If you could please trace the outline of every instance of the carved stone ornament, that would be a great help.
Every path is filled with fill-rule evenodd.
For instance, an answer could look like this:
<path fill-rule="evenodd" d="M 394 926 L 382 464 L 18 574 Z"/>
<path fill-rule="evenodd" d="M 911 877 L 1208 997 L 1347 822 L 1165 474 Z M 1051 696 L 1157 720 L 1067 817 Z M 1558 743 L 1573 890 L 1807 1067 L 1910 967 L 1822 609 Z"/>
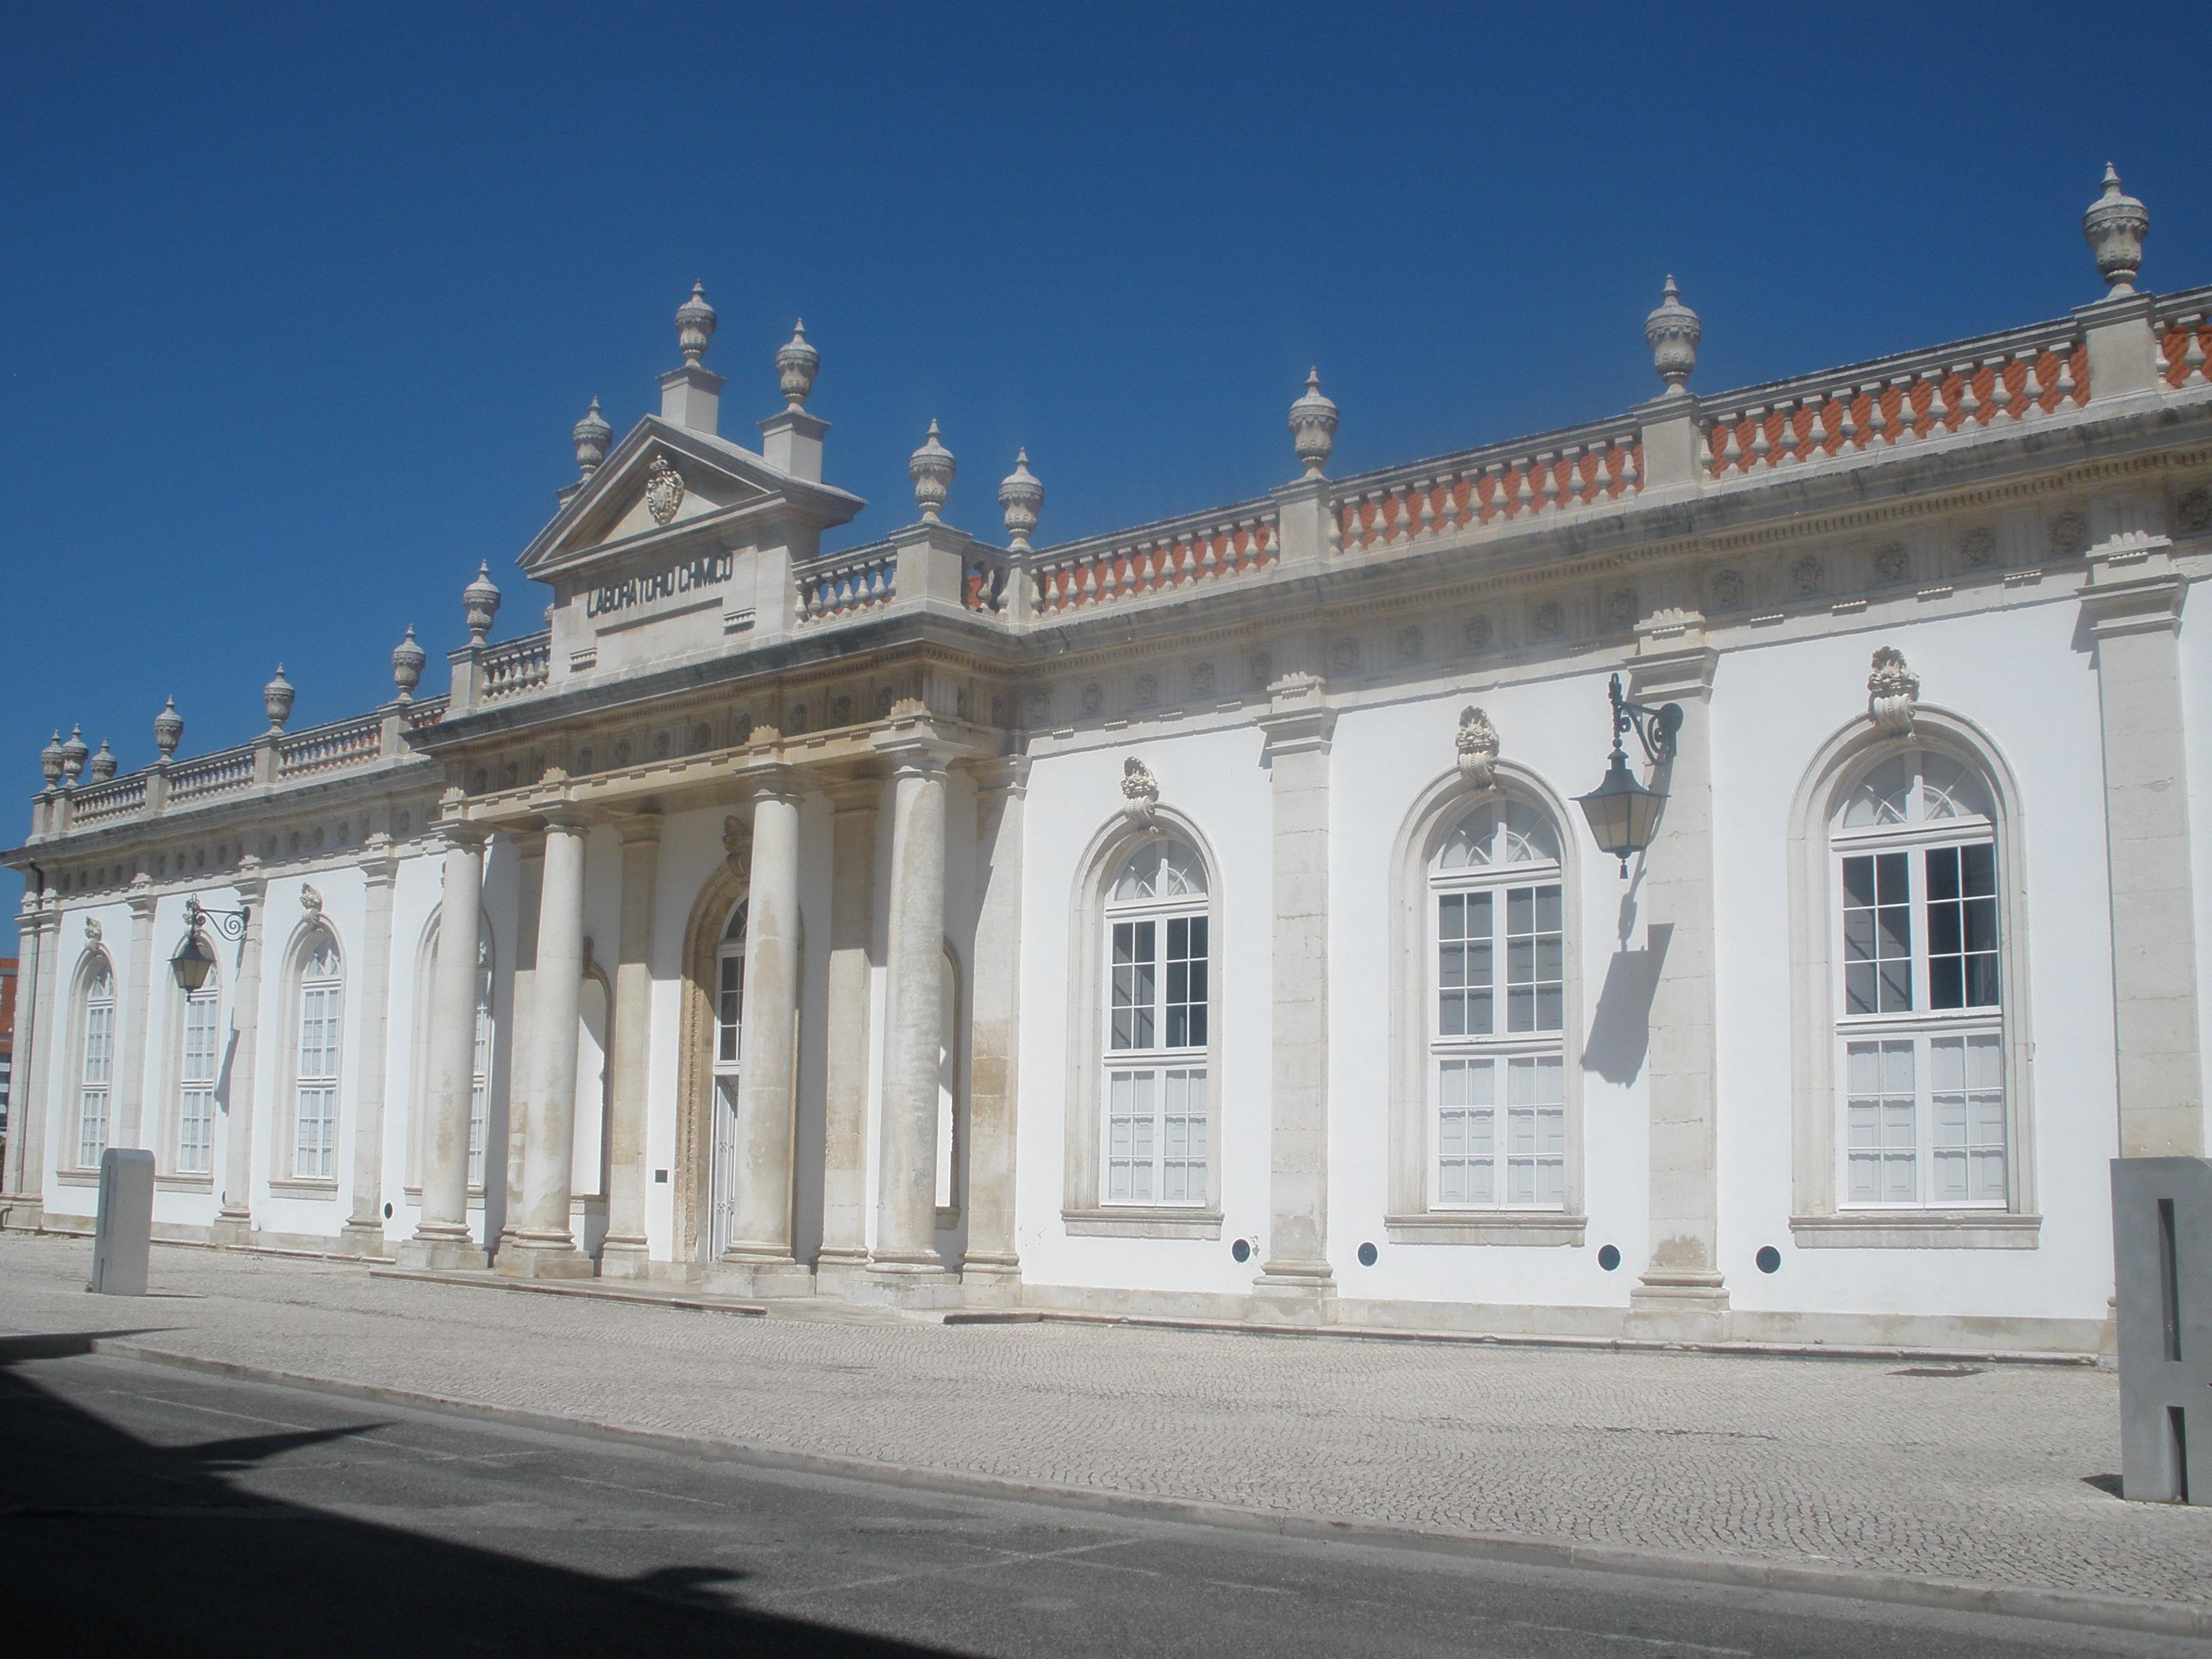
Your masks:
<path fill-rule="evenodd" d="M 2098 270 L 2107 283 L 2112 297 L 2131 295 L 2142 258 L 2142 244 L 2150 222 L 2143 203 L 2125 194 L 2116 170 L 2108 161 L 2102 185 L 2102 196 L 2084 213 L 2083 235 L 2094 252 Z"/>
<path fill-rule="evenodd" d="M 908 471 L 914 483 L 915 497 L 924 523 L 940 522 L 940 512 L 949 498 L 950 487 L 957 470 L 955 457 L 942 443 L 939 422 L 932 419 L 924 442 L 909 458 Z"/>
<path fill-rule="evenodd" d="M 1912 728 L 1914 711 L 1921 685 L 1920 678 L 1910 669 L 1902 653 L 1891 646 L 1875 650 L 1871 664 L 1873 671 L 1869 680 L 1869 716 L 1883 734 L 1894 737 L 1908 735 Z"/>
<path fill-rule="evenodd" d="M 481 562 L 478 574 L 465 588 L 463 593 L 465 622 L 473 644 L 482 645 L 489 632 L 501 601 L 500 591 L 489 576 L 488 562 Z"/>
<path fill-rule="evenodd" d="M 775 360 L 780 390 L 786 398 L 787 410 L 795 410 L 803 409 L 820 368 L 820 352 L 805 338 L 803 319 L 795 321 L 794 332 L 789 342 L 777 350 Z"/>
<path fill-rule="evenodd" d="M 311 884 L 303 884 L 301 894 L 301 907 L 304 913 L 310 916 L 321 915 L 324 907 L 324 899 L 319 890 Z"/>
<path fill-rule="evenodd" d="M 744 822 L 734 815 L 725 818 L 722 838 L 726 856 L 729 862 L 742 871 L 750 870 L 750 834 Z"/>
<path fill-rule="evenodd" d="M 1901 543 L 1891 543 L 1880 549 L 1875 556 L 1875 563 L 1877 574 L 1885 581 L 1900 580 L 1906 574 L 1909 562 L 1906 550 Z"/>
<path fill-rule="evenodd" d="M 2203 532 L 2212 522 L 2212 491 L 2197 488 L 2185 494 L 2177 504 L 2176 519 L 2181 529 L 2191 534 Z"/>
<path fill-rule="evenodd" d="M 647 471 L 645 500 L 648 511 L 657 525 L 666 526 L 674 519 L 684 497 L 685 489 L 682 477 L 663 454 L 654 458 Z"/>
<path fill-rule="evenodd" d="M 1486 792 L 1496 788 L 1495 767 L 1500 750 L 1500 738 L 1498 730 L 1483 708 L 1471 705 L 1462 712 L 1455 738 L 1456 764 L 1462 777 L 1475 791 Z"/>
<path fill-rule="evenodd" d="M 411 701 L 413 692 L 420 682 L 428 655 L 416 640 L 414 629 L 410 624 L 401 642 L 394 647 L 392 657 L 394 683 L 399 702 Z"/>
<path fill-rule="evenodd" d="M 295 700 L 295 690 L 286 678 L 283 664 L 279 663 L 274 676 L 264 689 L 264 708 L 271 731 L 282 730 L 288 720 Z"/>
<path fill-rule="evenodd" d="M 2087 520 L 2082 514 L 2071 510 L 2059 513 L 2051 522 L 2049 533 L 2050 544 L 2054 554 L 2065 558 L 2079 557 L 2086 552 L 2090 544 L 2090 531 Z"/>
<path fill-rule="evenodd" d="M 59 783 L 65 767 L 63 746 L 58 729 L 52 734 L 49 743 L 40 750 L 40 763 L 42 773 L 48 788 L 52 788 Z"/>
<path fill-rule="evenodd" d="M 165 761 L 174 756 L 184 732 L 184 720 L 175 709 L 173 696 L 167 699 L 164 708 L 155 718 L 154 727 L 157 749 Z"/>
<path fill-rule="evenodd" d="M 115 777 L 118 765 L 118 759 L 112 752 L 106 739 L 103 738 L 100 746 L 90 759 L 90 774 L 94 782 L 105 782 Z"/>
<path fill-rule="evenodd" d="M 1316 366 L 1310 369 L 1304 393 L 1291 404 L 1288 421 L 1294 441 L 1294 451 L 1307 477 L 1319 477 L 1330 455 L 1340 419 L 1338 406 L 1321 392 Z"/>
<path fill-rule="evenodd" d="M 1986 527 L 1977 527 L 1965 533 L 1960 543 L 1960 554 L 1962 561 L 1968 568 L 1979 568 L 1990 564 L 1996 555 L 1996 539 L 1993 532 Z"/>
<path fill-rule="evenodd" d="M 89 756 L 88 747 L 82 738 L 81 726 L 73 724 L 71 736 L 61 744 L 61 757 L 70 782 L 74 784 L 81 782 Z"/>
<path fill-rule="evenodd" d="M 717 324 L 717 314 L 705 299 L 702 283 L 696 283 L 690 295 L 677 310 L 676 318 L 679 331 L 679 346 L 687 366 L 696 367 L 701 363 Z"/>
<path fill-rule="evenodd" d="M 1696 366 L 1698 347 L 1701 338 L 1701 324 L 1696 313 L 1680 301 L 1679 292 L 1671 273 L 1666 279 L 1661 304 L 1648 315 L 1644 331 L 1647 343 L 1653 353 L 1655 371 L 1667 386 L 1666 396 L 1686 396 L 1686 383 Z"/>
<path fill-rule="evenodd" d="M 612 429 L 602 415 L 599 400 L 594 396 L 586 416 L 571 429 L 580 478 L 589 478 L 603 462 L 612 439 Z"/>
<path fill-rule="evenodd" d="M 97 918 L 88 918 L 85 924 L 85 934 L 88 945 L 97 946 L 101 943 L 103 936 L 102 925 Z"/>
<path fill-rule="evenodd" d="M 1042 483 L 1029 469 L 1025 447 L 1018 450 L 1016 468 L 1000 484 L 998 495 L 1012 550 L 1024 552 L 1030 550 L 1030 536 L 1036 527 L 1045 494 Z"/>
<path fill-rule="evenodd" d="M 1140 758 L 1131 757 L 1125 761 L 1124 774 L 1121 787 L 1124 799 L 1123 811 L 1127 817 L 1139 824 L 1150 824 L 1155 817 L 1160 793 L 1157 778 Z"/>

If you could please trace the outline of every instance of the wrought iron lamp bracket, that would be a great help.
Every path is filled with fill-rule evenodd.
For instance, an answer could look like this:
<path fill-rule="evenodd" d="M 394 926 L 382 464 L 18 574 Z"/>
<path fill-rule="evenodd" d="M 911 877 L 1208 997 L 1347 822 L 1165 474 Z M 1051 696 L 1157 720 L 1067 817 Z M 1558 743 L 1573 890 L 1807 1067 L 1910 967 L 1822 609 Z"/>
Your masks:
<path fill-rule="evenodd" d="M 1676 752 L 1676 734 L 1683 723 L 1684 713 L 1679 702 L 1652 706 L 1626 698 L 1620 677 L 1617 672 L 1610 677 L 1609 693 L 1613 711 L 1613 752 L 1625 755 L 1624 737 L 1633 731 L 1650 763 L 1656 766 L 1671 762 Z"/>
<path fill-rule="evenodd" d="M 243 907 L 236 910 L 213 909 L 200 904 L 196 898 L 187 897 L 185 917 L 188 935 L 195 933 L 204 921 L 223 939 L 234 942 L 242 939 L 247 924 L 248 910 Z"/>

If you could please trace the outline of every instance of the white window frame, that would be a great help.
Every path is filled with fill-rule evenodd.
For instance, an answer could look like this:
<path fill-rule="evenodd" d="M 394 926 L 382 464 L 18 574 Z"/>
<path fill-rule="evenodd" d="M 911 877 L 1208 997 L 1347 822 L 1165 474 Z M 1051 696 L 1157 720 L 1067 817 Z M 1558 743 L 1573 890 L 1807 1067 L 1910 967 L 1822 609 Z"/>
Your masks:
<path fill-rule="evenodd" d="M 2002 870 L 1994 820 L 1985 812 L 1927 817 L 1926 750 L 1909 750 L 1882 763 L 1911 763 L 1905 821 L 1846 827 L 1844 814 L 1880 767 L 1867 768 L 1839 802 L 1829 849 L 1835 1042 L 1837 1195 L 1838 1212 L 2006 1210 L 2010 1153 L 2006 1107 Z M 1934 1007 L 1933 904 L 1928 885 L 1929 855 L 1986 848 L 1994 872 L 1990 892 L 1971 902 L 1986 906 L 1994 935 L 1986 951 L 1994 963 L 1996 1001 L 1944 1009 Z M 1905 1006 L 1855 1011 L 1848 986 L 1852 958 L 1847 866 L 1869 859 L 1878 884 L 1889 860 L 1902 861 L 1907 952 L 1882 958 L 1906 965 Z M 1940 1055 L 1974 1056 L 1983 1077 L 1946 1079 Z M 1876 966 L 1876 1002 L 1895 977 Z M 1995 1094 L 1995 1135 L 1988 1128 L 1992 1087 Z M 1948 768 L 1961 763 L 1936 757 Z"/>
<path fill-rule="evenodd" d="M 1212 948 L 1210 910 L 1205 891 L 1116 901 L 1110 894 L 1122 872 L 1110 880 L 1101 931 L 1103 1045 L 1100 1100 L 1101 1207 L 1203 1208 L 1212 1190 L 1212 1118 L 1207 1055 L 1212 1021 Z M 1194 848 L 1164 836 L 1133 848 L 1122 870 L 1158 848 L 1181 845 L 1202 883 L 1206 869 Z M 1122 1001 L 1121 988 L 1134 988 L 1140 970 L 1150 970 L 1149 993 L 1144 1004 Z M 1125 929 L 1133 951 L 1143 940 L 1146 958 L 1121 963 L 1119 948 Z M 1176 966 L 1183 969 L 1185 998 L 1171 998 Z M 1169 1042 L 1177 1009 L 1182 1013 L 1182 1042 Z M 1182 928 L 1183 955 L 1171 956 L 1177 925 Z M 1205 982 L 1192 997 L 1189 979 L 1194 967 Z M 1193 928 L 1204 932 L 1201 943 L 1190 939 Z M 1154 1042 L 1135 1041 L 1148 1031 Z"/>
<path fill-rule="evenodd" d="M 471 1100 L 468 1139 L 466 1186 L 471 1193 L 482 1193 L 485 1181 L 491 1070 L 495 1049 L 495 1031 L 494 1018 L 494 960 L 490 938 L 480 925 L 478 939 L 477 997 L 472 1035 Z"/>
<path fill-rule="evenodd" d="M 708 1176 L 707 1231 L 708 1260 L 716 1261 L 732 1241 L 738 1176 L 732 1121 L 741 1086 L 742 1036 L 749 903 L 742 900 L 732 907 L 716 944 L 714 987 L 708 1012 L 712 1042 L 708 1101 Z"/>
<path fill-rule="evenodd" d="M 1565 870 L 1557 854 L 1557 830 L 1524 804 L 1506 802 L 1480 805 L 1456 819 L 1431 864 L 1426 904 L 1428 1076 L 1428 1207 L 1436 1212 L 1564 1215 L 1567 1209 L 1566 1006 L 1569 953 Z M 1443 915 L 1453 902 L 1485 912 L 1490 1004 L 1489 1031 L 1449 1031 L 1444 1012 L 1448 991 L 1474 988 L 1448 986 L 1447 947 L 1476 943 L 1466 930 L 1447 939 Z M 1491 860 L 1446 869 L 1443 860 L 1464 827 L 1480 820 L 1490 826 Z M 1521 814 L 1553 843 L 1547 854 L 1499 863 L 1510 839 L 1526 845 L 1508 819 Z M 1512 948 L 1515 939 L 1529 939 L 1526 1024 L 1515 1030 Z M 1557 939 L 1557 978 L 1541 976 L 1543 939 Z M 1514 898 L 1526 892 L 1529 931 L 1515 933 Z M 1557 1006 L 1547 1024 L 1543 988 L 1553 987 Z M 1547 893 L 1557 927 L 1542 927 Z M 1474 1194 L 1479 1176 L 1486 1195 Z"/>
<path fill-rule="evenodd" d="M 220 989 L 212 972 L 200 988 L 180 995 L 176 1005 L 178 1018 L 176 1109 L 173 1174 L 193 1180 L 211 1179 L 221 1054 Z"/>
<path fill-rule="evenodd" d="M 76 1168 L 96 1170 L 110 1140 L 116 1041 L 117 1003 L 112 963 L 103 955 L 89 969 L 83 981 L 81 1006 L 75 1139 Z"/>
<path fill-rule="evenodd" d="M 335 1185 L 341 1086 L 345 963 L 334 934 L 319 929 L 301 944 L 293 1010 L 291 1097 L 293 1141 L 289 1177 L 295 1182 Z M 327 974 L 315 971 L 316 959 L 327 951 L 332 965 Z"/>

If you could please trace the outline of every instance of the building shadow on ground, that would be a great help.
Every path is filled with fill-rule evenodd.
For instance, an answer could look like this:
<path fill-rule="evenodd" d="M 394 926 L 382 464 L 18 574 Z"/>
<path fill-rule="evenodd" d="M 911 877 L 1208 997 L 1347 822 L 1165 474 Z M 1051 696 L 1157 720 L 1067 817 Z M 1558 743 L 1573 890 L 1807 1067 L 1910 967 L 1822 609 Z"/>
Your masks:
<path fill-rule="evenodd" d="M 378 1655 L 398 1653 L 571 1655 L 808 1655 L 830 1659 L 928 1659 L 936 1650 L 748 1610 L 733 1602 L 743 1574 L 716 1566 L 663 1566 L 626 1578 L 550 1566 L 243 1491 L 226 1477 L 289 1450 L 374 1431 L 380 1422 L 161 1446 L 138 1439 L 40 1386 L 20 1369 L 28 1363 L 88 1355 L 98 1339 L 137 1334 L 122 1331 L 0 1339 L 0 1621 L 46 1651 L 83 1653 Z"/>

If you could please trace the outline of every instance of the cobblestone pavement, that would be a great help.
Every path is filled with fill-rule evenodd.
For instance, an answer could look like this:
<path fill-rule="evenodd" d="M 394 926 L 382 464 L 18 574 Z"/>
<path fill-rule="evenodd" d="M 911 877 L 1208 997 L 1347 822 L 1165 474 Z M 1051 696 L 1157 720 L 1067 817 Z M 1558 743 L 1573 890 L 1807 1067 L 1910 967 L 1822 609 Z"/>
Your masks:
<path fill-rule="evenodd" d="M 1403 1526 L 2212 1605 L 2212 1510 L 2125 1504 L 2111 1493 L 2119 1462 L 2116 1377 L 2083 1367 L 1986 1367 L 1395 1343 L 1080 1325 L 880 1325 L 753 1318 L 371 1277 L 356 1266 L 158 1249 L 152 1297 L 133 1302 L 85 1295 L 90 1247 L 81 1240 L 0 1238 L 0 1330 L 15 1334 L 132 1330 L 143 1347 L 307 1376 L 908 1468 Z"/>

